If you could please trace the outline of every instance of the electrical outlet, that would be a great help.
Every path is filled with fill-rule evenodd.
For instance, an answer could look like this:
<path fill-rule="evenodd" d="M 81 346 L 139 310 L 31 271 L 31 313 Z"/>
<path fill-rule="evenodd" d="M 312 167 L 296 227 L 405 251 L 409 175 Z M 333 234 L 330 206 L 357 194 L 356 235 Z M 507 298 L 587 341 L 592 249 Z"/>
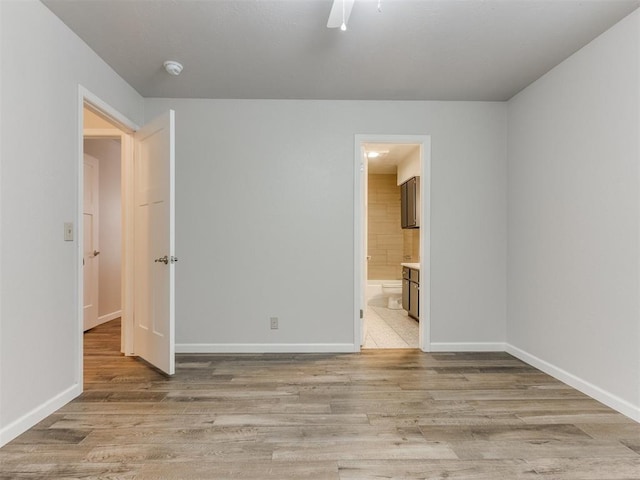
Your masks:
<path fill-rule="evenodd" d="M 273 329 L 277 329 L 279 328 L 278 321 L 279 320 L 278 317 L 270 317 L 270 328 Z"/>

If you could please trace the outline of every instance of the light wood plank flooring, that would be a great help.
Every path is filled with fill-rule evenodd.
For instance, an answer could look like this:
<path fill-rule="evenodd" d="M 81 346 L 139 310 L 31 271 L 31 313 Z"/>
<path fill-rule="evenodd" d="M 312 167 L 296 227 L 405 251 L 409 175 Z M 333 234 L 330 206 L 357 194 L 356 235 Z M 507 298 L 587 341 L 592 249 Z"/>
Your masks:
<path fill-rule="evenodd" d="M 119 322 L 114 321 L 86 333 L 85 393 L 0 450 L 0 478 L 5 479 L 290 479 L 486 479 L 623 480 L 640 479 L 640 425 L 505 353 L 425 354 L 415 350 L 370 350 L 360 354 L 177 355 L 177 374 L 169 379 L 138 360 L 119 356 Z"/>

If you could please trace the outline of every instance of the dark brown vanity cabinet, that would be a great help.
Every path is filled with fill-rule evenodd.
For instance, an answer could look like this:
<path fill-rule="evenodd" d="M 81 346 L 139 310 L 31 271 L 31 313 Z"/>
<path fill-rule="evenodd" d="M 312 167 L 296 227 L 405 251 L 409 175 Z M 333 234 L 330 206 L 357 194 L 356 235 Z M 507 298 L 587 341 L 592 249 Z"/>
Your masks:
<path fill-rule="evenodd" d="M 419 228 L 419 181 L 418 177 L 412 177 L 401 185 L 401 227 L 404 229 Z"/>
<path fill-rule="evenodd" d="M 402 283 L 402 308 L 408 312 L 410 308 L 410 280 L 403 278 Z"/>
<path fill-rule="evenodd" d="M 419 321 L 419 279 L 420 271 L 418 270 L 403 266 L 402 293 L 402 308 L 407 311 L 409 316 Z"/>

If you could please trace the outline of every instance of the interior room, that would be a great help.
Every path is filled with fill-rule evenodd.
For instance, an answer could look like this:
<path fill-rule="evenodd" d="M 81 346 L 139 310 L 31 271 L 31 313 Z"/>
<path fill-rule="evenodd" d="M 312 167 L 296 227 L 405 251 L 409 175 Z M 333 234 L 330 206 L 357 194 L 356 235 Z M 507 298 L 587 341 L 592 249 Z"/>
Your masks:
<path fill-rule="evenodd" d="M 351 0 L 166 2 L 93 0 L 0 0 L 0 476 L 36 478 L 102 477 L 135 478 L 239 478 L 464 478 L 476 471 L 476 478 L 636 478 L 640 467 L 640 48 L 640 0 L 463 0 Z M 108 321 L 84 332 L 85 275 L 83 261 L 100 259 L 114 239 L 90 248 L 84 206 L 86 165 L 84 131 L 85 107 L 120 127 L 122 219 L 120 321 L 117 302 L 96 313 Z M 384 238 L 364 229 L 363 190 L 370 186 L 362 144 L 421 144 L 421 174 L 403 177 L 400 187 L 419 176 L 421 225 Z M 398 306 L 397 280 L 417 285 L 418 346 L 368 349 L 366 312 L 412 312 Z M 391 288 L 388 296 L 367 299 L 367 270 Z M 393 187 L 392 174 L 372 173 L 371 183 Z M 116 323 L 124 332 L 118 348 Z M 402 252 L 381 247 L 402 244 Z"/>
<path fill-rule="evenodd" d="M 420 262 L 420 189 L 419 180 L 421 176 L 420 145 L 408 144 L 385 144 L 365 143 L 363 146 L 367 177 L 367 186 L 365 190 L 366 228 L 366 244 L 363 249 L 366 253 L 366 306 L 364 314 L 363 348 L 419 348 L 419 318 L 418 297 Z M 415 281 L 411 282 L 411 270 Z"/>

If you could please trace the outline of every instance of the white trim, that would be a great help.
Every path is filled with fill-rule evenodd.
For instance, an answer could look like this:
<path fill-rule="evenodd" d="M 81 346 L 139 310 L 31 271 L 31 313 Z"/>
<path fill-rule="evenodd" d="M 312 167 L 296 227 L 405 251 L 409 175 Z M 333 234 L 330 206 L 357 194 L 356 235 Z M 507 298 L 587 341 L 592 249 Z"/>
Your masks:
<path fill-rule="evenodd" d="M 361 326 L 360 309 L 367 308 L 363 304 L 365 284 L 363 274 L 364 253 L 362 252 L 364 242 L 363 217 L 364 190 L 361 171 L 362 159 L 361 144 L 366 143 L 382 143 L 419 144 L 421 161 L 420 198 L 421 196 L 420 217 L 421 240 L 420 249 L 420 263 L 421 267 L 419 300 L 421 321 L 419 323 L 419 348 L 425 352 L 431 351 L 431 297 L 430 293 L 431 225 L 431 135 L 378 135 L 356 134 L 354 145 L 354 291 L 354 351 L 360 351 Z"/>
<path fill-rule="evenodd" d="M 78 384 L 74 384 L 69 388 L 38 406 L 0 430 L 0 448 L 4 445 L 29 429 L 59 409 L 82 393 L 82 387 Z"/>
<path fill-rule="evenodd" d="M 420 207 L 420 226 L 421 232 L 420 237 L 421 241 L 420 246 L 420 263 L 421 267 L 420 278 L 420 291 L 419 295 L 420 315 L 421 319 L 420 324 L 420 349 L 425 352 L 431 352 L 431 266 L 430 262 L 431 258 L 431 145 L 431 136 L 425 136 L 421 146 L 421 168 L 420 191 L 421 204 Z"/>
<path fill-rule="evenodd" d="M 138 130 L 139 126 L 111 106 L 96 95 L 83 86 L 79 84 L 80 107 L 84 108 L 85 104 L 95 113 L 103 117 L 120 129 L 127 133 L 131 133 Z M 81 115 L 79 119 L 83 119 Z"/>
<path fill-rule="evenodd" d="M 122 310 L 118 310 L 108 314 L 100 316 L 97 320 L 101 323 L 105 323 L 107 322 L 115 319 L 121 317 L 122 313 Z"/>
<path fill-rule="evenodd" d="M 452 342 L 448 343 L 444 342 L 439 342 L 435 343 L 431 343 L 431 352 L 505 352 L 505 343 L 501 342 Z"/>
<path fill-rule="evenodd" d="M 546 373 L 617 411 L 640 423 L 640 406 L 634 405 L 627 401 L 569 372 L 510 344 L 506 344 L 506 352 L 534 367 Z"/>
<path fill-rule="evenodd" d="M 120 139 L 127 134 L 120 130 L 115 128 L 111 129 L 101 128 L 103 129 L 83 129 L 83 139 L 103 139 L 105 138 L 109 139 Z"/>
<path fill-rule="evenodd" d="M 635 344 L 637 348 L 636 353 L 636 367 L 640 372 L 640 328 L 636 328 L 636 335 Z M 637 122 L 638 127 L 635 138 L 636 142 L 636 152 L 640 151 L 640 122 Z M 640 376 L 636 376 L 637 383 L 636 390 L 637 399 L 640 403 Z M 640 406 L 635 406 L 635 416 L 630 416 L 640 423 Z M 640 170 L 636 169 L 636 185 L 640 185 Z M 640 94 L 637 98 L 636 112 L 640 111 Z M 638 205 L 640 205 L 640 189 L 636 189 Z M 636 41 L 640 40 L 640 30 L 636 29 Z M 636 241 L 636 252 L 640 247 L 640 243 Z M 640 287 L 636 296 L 636 300 L 640 298 Z M 636 61 L 640 61 L 640 53 L 638 53 Z M 640 261 L 635 266 L 638 270 L 640 267 Z M 637 230 L 640 234 L 640 228 Z M 636 225 L 640 226 L 640 222 Z M 637 317 L 635 322 L 638 322 Z M 635 238 L 640 238 L 640 235 L 639 236 Z"/>
<path fill-rule="evenodd" d="M 102 324 L 117 318 L 121 317 L 123 311 L 119 310 L 99 317 L 94 321 L 84 326 L 84 330 L 85 332 Z"/>
<path fill-rule="evenodd" d="M 363 336 L 363 315 L 366 310 L 366 298 L 363 294 L 365 288 L 364 281 L 364 262 L 361 260 L 364 255 L 363 249 L 364 245 L 365 227 L 363 210 L 364 194 L 364 183 L 362 179 L 365 170 L 362 147 L 362 142 L 359 135 L 356 135 L 354 145 L 354 214 L 353 218 L 354 234 L 354 289 L 353 293 L 354 297 L 354 307 L 353 316 L 354 322 L 353 329 L 354 335 L 353 340 L 354 352 L 360 352 Z"/>
<path fill-rule="evenodd" d="M 175 349 L 176 353 L 229 353 L 233 354 L 242 353 L 352 353 L 359 350 L 359 344 L 273 344 L 254 344 L 227 343 L 223 344 L 176 344 Z"/>
<path fill-rule="evenodd" d="M 636 364 L 639 372 L 640 370 L 640 327 L 636 331 L 637 338 L 636 339 L 636 346 L 638 346 L 636 354 L 637 355 Z M 636 140 L 636 152 L 640 151 L 640 122 L 638 122 L 638 130 L 635 138 Z M 636 169 L 636 185 L 640 185 L 640 170 Z M 637 385 L 637 397 L 640 402 L 640 378 L 637 377 L 638 384 Z M 637 98 L 636 112 L 640 111 L 640 94 Z M 636 421 L 640 422 L 640 413 L 637 412 L 635 417 Z M 637 200 L 640 207 L 640 189 L 637 189 L 638 196 Z M 640 41 L 640 30 L 636 29 L 636 36 Z M 640 299 L 640 287 L 637 296 L 636 294 L 636 299 Z M 640 249 L 640 243 L 636 243 L 636 250 Z M 635 268 L 640 268 L 640 263 L 639 261 Z M 640 54 L 639 52 L 637 61 L 640 61 Z M 640 221 L 638 224 L 640 234 Z M 639 236 L 635 238 L 640 238 L 640 235 Z"/>

